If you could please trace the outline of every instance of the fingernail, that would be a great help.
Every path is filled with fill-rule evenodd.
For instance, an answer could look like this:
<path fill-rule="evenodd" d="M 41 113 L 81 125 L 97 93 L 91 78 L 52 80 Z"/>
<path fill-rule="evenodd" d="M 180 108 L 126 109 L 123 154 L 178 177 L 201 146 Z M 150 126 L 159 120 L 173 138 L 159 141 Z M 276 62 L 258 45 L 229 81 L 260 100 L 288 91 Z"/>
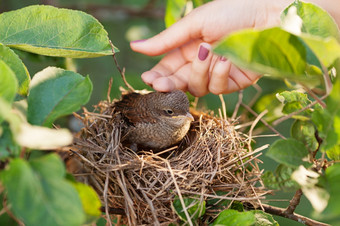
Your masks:
<path fill-rule="evenodd" d="M 218 60 L 225 62 L 227 60 L 224 56 L 220 56 L 220 59 Z"/>
<path fill-rule="evenodd" d="M 139 40 L 131 41 L 131 43 L 138 43 L 146 41 L 146 39 L 143 39 Z"/>
<path fill-rule="evenodd" d="M 199 49 L 198 58 L 202 61 L 204 61 L 207 57 L 209 53 L 209 49 L 208 49 L 202 45 L 201 45 Z"/>

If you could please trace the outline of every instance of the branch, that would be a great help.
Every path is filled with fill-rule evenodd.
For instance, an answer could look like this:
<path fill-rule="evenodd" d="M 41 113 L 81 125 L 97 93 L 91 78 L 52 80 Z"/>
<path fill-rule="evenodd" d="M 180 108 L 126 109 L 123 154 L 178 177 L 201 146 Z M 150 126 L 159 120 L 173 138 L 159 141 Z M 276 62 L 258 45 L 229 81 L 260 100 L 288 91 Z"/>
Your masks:
<path fill-rule="evenodd" d="M 323 223 L 295 213 L 288 213 L 287 214 L 286 209 L 272 206 L 264 204 L 262 204 L 263 207 L 266 213 L 267 213 L 279 216 L 293 220 L 301 223 L 306 225 L 315 226 L 330 226 L 329 224 Z"/>
<path fill-rule="evenodd" d="M 123 71 L 120 67 L 115 56 L 115 53 L 113 44 L 112 43 L 110 39 L 109 41 L 110 45 L 111 45 L 113 56 L 113 57 L 116 67 L 120 74 L 122 78 L 124 83 L 127 87 L 129 90 L 134 91 L 134 89 L 127 81 L 125 75 L 125 71 L 123 67 Z"/>
<path fill-rule="evenodd" d="M 285 214 L 293 214 L 296 208 L 300 202 L 300 201 L 302 194 L 303 194 L 301 189 L 298 189 L 295 194 L 291 201 L 290 201 L 289 205 L 285 211 Z"/>
<path fill-rule="evenodd" d="M 260 121 L 266 126 L 279 136 L 283 139 L 287 139 L 285 137 L 274 128 L 270 125 L 263 119 L 261 117 Z M 250 107 L 243 103 L 240 104 L 248 111 L 256 117 L 258 116 L 258 114 L 250 108 Z"/>
<path fill-rule="evenodd" d="M 272 123 L 275 126 L 288 119 L 295 115 L 296 115 L 308 109 L 318 103 L 318 101 L 313 101 L 313 102 L 309 104 L 305 107 L 297 111 L 291 113 L 276 120 Z M 319 102 L 320 101 L 326 98 L 329 95 L 324 95 L 323 97 L 319 98 Z"/>

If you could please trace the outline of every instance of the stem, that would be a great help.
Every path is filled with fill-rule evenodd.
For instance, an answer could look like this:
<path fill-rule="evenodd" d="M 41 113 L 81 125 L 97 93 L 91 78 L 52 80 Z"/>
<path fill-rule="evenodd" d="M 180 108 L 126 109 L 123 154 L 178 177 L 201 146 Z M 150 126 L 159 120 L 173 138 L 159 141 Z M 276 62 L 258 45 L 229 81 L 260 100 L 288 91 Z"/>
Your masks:
<path fill-rule="evenodd" d="M 304 111 L 318 103 L 318 101 L 313 101 L 313 102 L 309 104 L 305 107 L 297 111 L 291 113 L 276 120 L 272 123 L 275 126 L 288 119 L 295 115 L 296 115 Z M 319 99 L 320 101 L 326 98 L 328 96 L 326 95 L 320 98 Z"/>
<path fill-rule="evenodd" d="M 129 90 L 134 91 L 134 89 L 127 81 L 125 77 L 125 71 L 123 67 L 123 71 L 120 67 L 115 56 L 115 53 L 113 44 L 112 43 L 110 39 L 109 41 L 110 45 L 111 45 L 113 56 L 113 57 L 116 67 L 120 74 L 122 78 L 124 83 Z"/>
<path fill-rule="evenodd" d="M 301 189 L 298 189 L 295 194 L 293 198 L 291 200 L 289 204 L 289 205 L 285 211 L 286 214 L 293 214 L 293 213 L 300 202 L 300 201 L 302 194 L 303 194 Z"/>
<path fill-rule="evenodd" d="M 268 213 L 286 218 L 299 222 L 306 225 L 315 226 L 329 226 L 329 224 L 324 223 L 316 221 L 307 217 L 294 213 L 287 213 L 285 209 L 268 205 L 264 204 L 262 204 L 263 207 L 266 213 Z"/>
<path fill-rule="evenodd" d="M 263 119 L 261 117 L 260 121 L 271 130 L 283 139 L 287 139 L 285 137 L 274 128 L 270 125 Z M 250 108 L 250 107 L 243 103 L 240 104 L 248 111 L 256 117 L 258 116 L 258 114 Z"/>

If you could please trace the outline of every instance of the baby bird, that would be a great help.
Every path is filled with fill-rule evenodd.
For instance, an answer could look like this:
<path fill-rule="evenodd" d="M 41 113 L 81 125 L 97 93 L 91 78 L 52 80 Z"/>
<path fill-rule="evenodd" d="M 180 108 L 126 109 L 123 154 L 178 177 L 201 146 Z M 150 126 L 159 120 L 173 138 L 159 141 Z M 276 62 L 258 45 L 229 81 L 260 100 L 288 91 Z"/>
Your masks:
<path fill-rule="evenodd" d="M 147 94 L 131 93 L 124 95 L 121 100 L 115 103 L 115 112 L 120 112 L 121 115 L 124 121 L 123 140 L 131 144 L 150 148 L 159 149 L 168 147 L 177 143 L 185 136 L 189 129 L 191 123 L 194 119 L 189 110 L 189 102 L 185 93 L 179 90 L 168 92 L 169 93 L 157 92 L 152 92 Z"/>

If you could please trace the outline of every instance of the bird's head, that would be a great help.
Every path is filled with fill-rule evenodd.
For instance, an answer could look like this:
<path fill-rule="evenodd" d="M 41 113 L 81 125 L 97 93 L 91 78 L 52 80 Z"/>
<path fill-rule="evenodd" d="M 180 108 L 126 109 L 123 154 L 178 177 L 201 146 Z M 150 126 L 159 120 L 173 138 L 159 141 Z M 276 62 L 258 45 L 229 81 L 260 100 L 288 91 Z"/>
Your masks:
<path fill-rule="evenodd" d="M 154 113 L 160 118 L 165 121 L 174 126 L 178 126 L 179 127 L 189 123 L 194 120 L 193 116 L 189 113 L 189 101 L 185 93 L 179 90 L 177 90 L 170 92 L 166 93 L 156 92 L 151 94 L 154 95 L 154 98 L 149 98 L 150 104 L 154 110 Z"/>

